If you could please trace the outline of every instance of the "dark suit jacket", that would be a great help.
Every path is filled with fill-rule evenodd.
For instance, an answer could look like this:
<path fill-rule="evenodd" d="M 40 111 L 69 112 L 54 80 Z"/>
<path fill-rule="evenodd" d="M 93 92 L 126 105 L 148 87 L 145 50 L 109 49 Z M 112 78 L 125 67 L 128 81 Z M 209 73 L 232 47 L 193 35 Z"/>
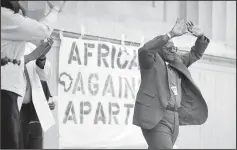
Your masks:
<path fill-rule="evenodd" d="M 146 129 L 150 129 L 154 127 L 163 117 L 171 94 L 169 89 L 168 84 L 167 68 L 163 60 L 157 52 L 168 42 L 167 36 L 163 36 L 159 36 L 148 42 L 142 47 L 138 50 L 140 70 L 141 76 L 141 82 L 139 90 L 137 94 L 134 112 L 133 120 L 133 124 L 141 127 Z M 195 84 L 188 69 L 189 66 L 196 61 L 201 58 L 203 54 L 209 43 L 209 39 L 205 36 L 197 38 L 194 46 L 192 47 L 190 52 L 180 56 L 176 54 L 174 62 L 169 65 L 176 70 L 181 74 L 182 78 L 181 84 L 182 90 L 182 95 L 181 106 L 179 110 L 179 119 L 180 125 L 198 125 L 202 124 L 206 121 L 208 114 L 208 110 L 207 105 L 199 89 Z"/>

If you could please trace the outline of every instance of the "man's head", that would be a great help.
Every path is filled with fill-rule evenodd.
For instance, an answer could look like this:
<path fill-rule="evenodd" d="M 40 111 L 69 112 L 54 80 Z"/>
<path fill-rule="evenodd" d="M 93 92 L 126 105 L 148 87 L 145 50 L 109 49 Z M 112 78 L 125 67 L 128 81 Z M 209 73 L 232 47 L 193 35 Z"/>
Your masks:
<path fill-rule="evenodd" d="M 177 47 L 174 46 L 174 42 L 171 40 L 168 41 L 168 42 L 158 53 L 164 61 L 171 62 L 175 60 L 176 53 L 177 51 Z"/>

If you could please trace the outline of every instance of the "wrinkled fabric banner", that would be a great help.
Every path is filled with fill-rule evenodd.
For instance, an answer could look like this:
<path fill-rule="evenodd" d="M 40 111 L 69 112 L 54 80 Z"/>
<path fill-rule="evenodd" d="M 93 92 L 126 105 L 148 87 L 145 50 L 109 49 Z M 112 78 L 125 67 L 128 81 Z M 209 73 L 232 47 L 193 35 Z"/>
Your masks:
<path fill-rule="evenodd" d="M 64 37 L 61 42 L 59 63 L 58 102 L 58 107 L 60 142 L 61 148 L 146 148 L 147 146 L 139 127 L 133 125 L 132 122 L 133 112 L 136 94 L 140 84 L 140 76 L 137 53 L 138 47 L 130 46 L 123 46 L 106 42 L 68 38 Z"/>

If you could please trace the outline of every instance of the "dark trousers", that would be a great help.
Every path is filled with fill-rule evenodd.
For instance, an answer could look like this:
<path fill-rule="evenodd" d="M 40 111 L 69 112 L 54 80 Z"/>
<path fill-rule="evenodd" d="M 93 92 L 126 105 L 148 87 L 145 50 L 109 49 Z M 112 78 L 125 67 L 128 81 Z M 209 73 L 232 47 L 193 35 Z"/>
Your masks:
<path fill-rule="evenodd" d="M 178 113 L 176 112 L 171 111 L 167 110 L 164 116 L 160 122 L 153 128 L 149 130 L 147 129 L 143 129 L 142 127 L 142 132 L 145 139 L 148 145 L 148 149 L 173 149 L 173 146 L 178 136 L 179 128 L 179 120 Z"/>
<path fill-rule="evenodd" d="M 1 90 L 1 149 L 18 149 L 19 147 L 19 134 L 20 128 L 19 123 L 20 125 L 19 118 L 19 112 L 17 102 L 18 95 L 15 93 L 9 91 L 3 90 Z"/>
<path fill-rule="evenodd" d="M 23 104 L 21 108 L 20 114 L 21 124 L 21 146 L 19 146 L 23 149 L 43 149 L 43 133 L 42 128 L 37 115 L 34 107 L 32 101 L 31 102 L 27 104 Z"/>

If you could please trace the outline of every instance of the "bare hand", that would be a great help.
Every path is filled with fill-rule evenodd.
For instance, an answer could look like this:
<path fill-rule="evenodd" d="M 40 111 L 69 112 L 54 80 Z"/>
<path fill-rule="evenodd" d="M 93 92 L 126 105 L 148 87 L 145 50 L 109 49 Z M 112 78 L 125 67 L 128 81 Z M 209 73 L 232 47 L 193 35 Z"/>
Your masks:
<path fill-rule="evenodd" d="M 48 102 L 48 103 L 50 110 L 54 110 L 55 106 L 55 103 L 51 98 Z"/>
<path fill-rule="evenodd" d="M 196 25 L 193 24 L 192 21 L 190 21 L 186 23 L 187 28 L 189 32 L 193 35 L 197 37 L 203 36 L 203 32 L 201 28 Z"/>
<path fill-rule="evenodd" d="M 61 12 L 63 9 L 65 5 L 66 1 L 47 1 L 48 4 L 51 9 L 56 7 L 56 10 L 59 12 Z"/>
<path fill-rule="evenodd" d="M 171 31 L 172 37 L 179 36 L 180 36 L 188 32 L 187 29 L 186 24 L 185 26 L 184 20 L 179 20 L 181 19 L 177 18 L 176 22 L 172 30 Z"/>
<path fill-rule="evenodd" d="M 44 53 L 40 56 L 46 55 L 48 53 L 52 46 L 54 42 L 52 38 L 48 38 L 46 43 L 48 43 L 48 46 L 46 47 Z"/>

